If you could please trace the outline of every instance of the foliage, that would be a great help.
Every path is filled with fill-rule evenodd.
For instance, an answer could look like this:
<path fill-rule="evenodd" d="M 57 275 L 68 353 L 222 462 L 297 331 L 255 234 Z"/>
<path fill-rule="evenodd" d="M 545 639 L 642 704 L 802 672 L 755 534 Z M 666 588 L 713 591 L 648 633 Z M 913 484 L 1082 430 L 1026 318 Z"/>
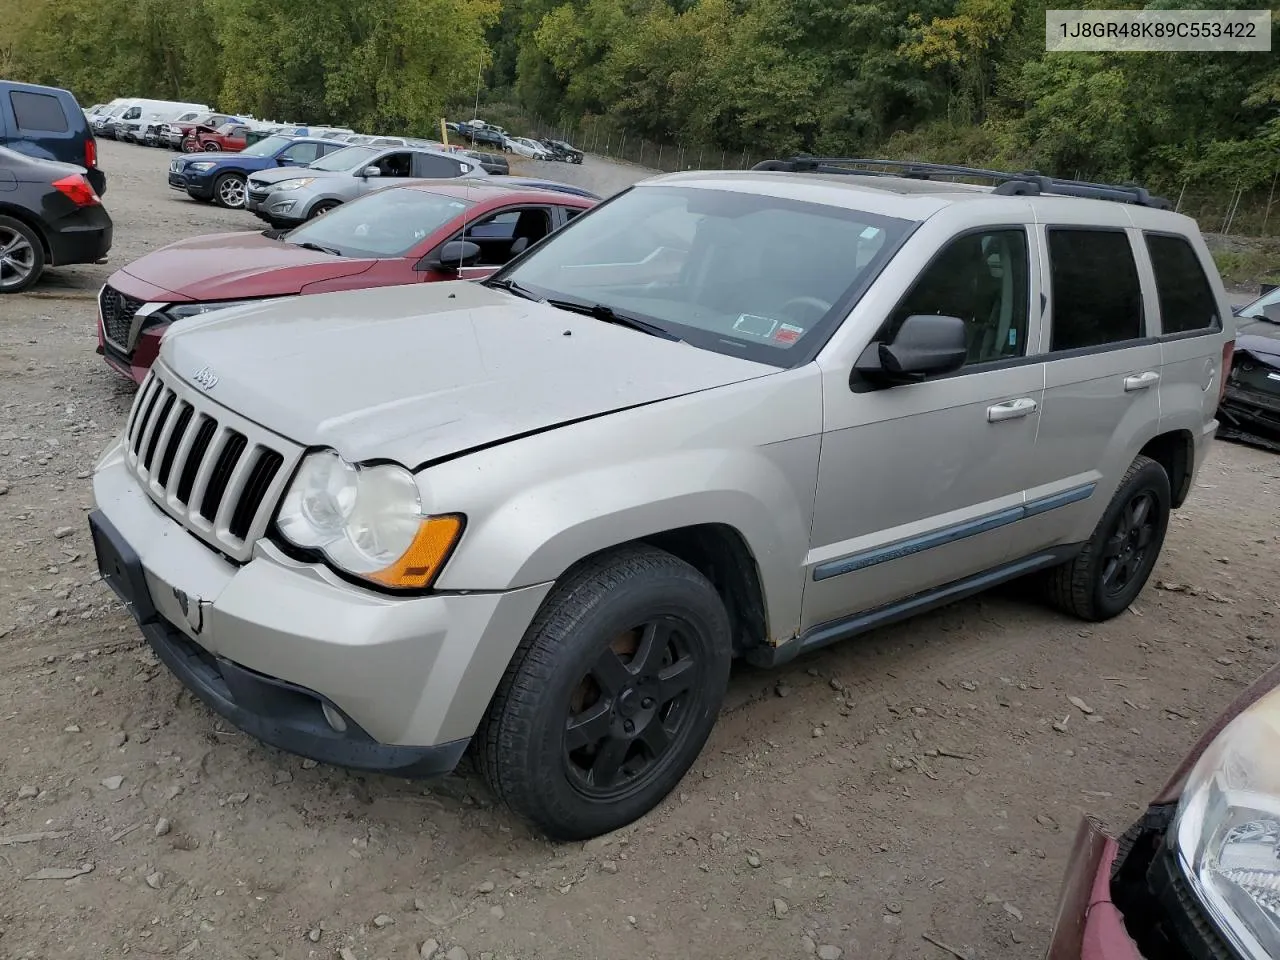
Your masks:
<path fill-rule="evenodd" d="M 1034 167 L 1053 174 L 1113 180 L 1137 178 L 1169 192 L 1204 182 L 1223 195 L 1268 188 L 1280 164 L 1280 62 L 1270 54 L 1047 54 L 1044 49 L 1045 0 L 365 0 L 312 0 L 302 7 L 279 0 L 0 0 L 0 75 L 67 86 L 87 104 L 120 95 L 179 98 L 280 120 L 343 123 L 373 132 L 433 133 L 443 110 L 471 112 L 480 81 L 487 101 L 506 100 L 526 115 L 570 126 L 587 115 L 621 136 L 697 146 L 701 153 L 895 155 L 980 164 Z M 1194 7 L 1200 0 L 1153 0 L 1153 6 Z M 520 118 L 510 111 L 498 120 L 517 127 Z M 1088 0 L 1086 6 L 1111 8 L 1112 0 Z"/>

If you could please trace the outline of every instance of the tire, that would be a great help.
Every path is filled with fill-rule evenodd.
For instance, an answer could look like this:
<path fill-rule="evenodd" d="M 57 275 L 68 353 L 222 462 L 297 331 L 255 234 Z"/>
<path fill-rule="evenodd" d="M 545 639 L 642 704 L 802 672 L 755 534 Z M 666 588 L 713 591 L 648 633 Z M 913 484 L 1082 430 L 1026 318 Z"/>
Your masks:
<path fill-rule="evenodd" d="M 732 652 L 729 615 L 711 583 L 697 570 L 669 553 L 649 547 L 623 548 L 577 566 L 557 584 L 521 640 L 475 737 L 477 763 L 498 799 L 554 840 L 584 840 L 622 827 L 650 811 L 676 786 L 699 754 L 715 722 L 727 685 Z M 580 732 L 573 738 L 570 722 L 576 718 Z"/>
<path fill-rule="evenodd" d="M 38 281 L 46 264 L 46 260 L 40 238 L 27 224 L 13 218 L 0 215 L 0 294 L 18 293 L 28 289 Z"/>
<path fill-rule="evenodd" d="M 214 201 L 219 206 L 230 209 L 244 209 L 246 201 L 246 179 L 243 175 L 236 173 L 227 173 L 218 177 L 213 184 L 213 193 Z"/>
<path fill-rule="evenodd" d="M 308 214 L 306 220 L 311 220 L 326 213 L 340 205 L 339 201 L 328 200 L 317 203 Z"/>
<path fill-rule="evenodd" d="M 196 140 L 188 138 L 180 142 L 180 151 L 186 154 L 191 154 L 201 152 L 200 143 Z"/>
<path fill-rule="evenodd" d="M 1046 586 L 1050 602 L 1063 611 L 1087 621 L 1104 621 L 1125 611 L 1144 587 L 1158 558 L 1167 530 L 1171 508 L 1169 478 L 1163 467 L 1148 457 L 1139 455 L 1128 468 L 1115 494 L 1083 550 L 1069 562 L 1049 572 Z M 1145 504 L 1145 512 L 1136 524 L 1135 517 L 1140 504 Z"/>
<path fill-rule="evenodd" d="M 220 148 L 217 143 L 210 141 L 203 144 L 201 148 L 204 152 L 219 152 Z"/>

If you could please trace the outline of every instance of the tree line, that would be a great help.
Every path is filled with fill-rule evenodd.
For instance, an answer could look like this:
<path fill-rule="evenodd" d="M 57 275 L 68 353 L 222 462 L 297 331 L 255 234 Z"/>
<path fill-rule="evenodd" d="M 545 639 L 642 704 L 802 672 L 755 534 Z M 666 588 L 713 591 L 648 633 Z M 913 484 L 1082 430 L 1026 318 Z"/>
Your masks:
<path fill-rule="evenodd" d="M 576 125 L 593 118 L 634 137 L 759 154 L 887 155 L 1023 169 L 1112 181 L 1139 180 L 1167 191 L 1204 181 L 1234 192 L 1266 191 L 1280 168 L 1280 57 L 1273 53 L 1183 53 L 1049 54 L 1044 51 L 1045 0 L 374 0 L 38 0 L 0 0 L 0 76 L 69 87 L 85 103 L 128 94 L 197 101 L 273 119 L 345 124 L 369 132 L 432 134 L 442 114 L 470 114 L 479 90 L 482 107 Z"/>

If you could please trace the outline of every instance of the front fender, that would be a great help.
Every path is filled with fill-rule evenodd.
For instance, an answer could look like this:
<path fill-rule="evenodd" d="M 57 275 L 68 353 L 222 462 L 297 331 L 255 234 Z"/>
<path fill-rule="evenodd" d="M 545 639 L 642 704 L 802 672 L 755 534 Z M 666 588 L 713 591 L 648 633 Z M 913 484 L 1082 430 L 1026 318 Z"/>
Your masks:
<path fill-rule="evenodd" d="M 444 590 L 507 590 L 556 580 L 577 561 L 613 546 L 673 530 L 703 524 L 723 524 L 738 532 L 755 559 L 766 606 L 768 635 L 774 643 L 790 638 L 798 629 L 820 443 L 821 409 L 816 377 L 793 371 L 582 422 L 471 454 L 425 470 L 420 476 L 434 509 L 464 512 L 469 520 L 461 541 L 436 586 Z"/>

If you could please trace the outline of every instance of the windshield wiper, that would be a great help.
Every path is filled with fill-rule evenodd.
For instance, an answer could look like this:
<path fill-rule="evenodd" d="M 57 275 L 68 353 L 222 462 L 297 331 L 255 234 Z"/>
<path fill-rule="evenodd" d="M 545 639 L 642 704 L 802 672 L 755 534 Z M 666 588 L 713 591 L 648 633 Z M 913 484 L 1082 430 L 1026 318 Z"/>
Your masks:
<path fill-rule="evenodd" d="M 482 285 L 495 289 L 500 289 L 511 293 L 522 298 L 536 302 L 540 300 L 538 296 L 512 279 L 503 279 L 499 280 L 488 280 L 482 281 Z"/>
<path fill-rule="evenodd" d="M 598 303 L 593 304 L 559 299 L 546 299 L 546 303 L 559 309 L 592 317 L 603 322 L 619 325 L 665 339 L 679 342 L 680 338 L 656 324 L 616 311 L 606 305 Z"/>
<path fill-rule="evenodd" d="M 341 257 L 342 255 L 338 249 L 319 245 L 309 241 L 295 244 L 300 248 L 328 254 Z"/>

